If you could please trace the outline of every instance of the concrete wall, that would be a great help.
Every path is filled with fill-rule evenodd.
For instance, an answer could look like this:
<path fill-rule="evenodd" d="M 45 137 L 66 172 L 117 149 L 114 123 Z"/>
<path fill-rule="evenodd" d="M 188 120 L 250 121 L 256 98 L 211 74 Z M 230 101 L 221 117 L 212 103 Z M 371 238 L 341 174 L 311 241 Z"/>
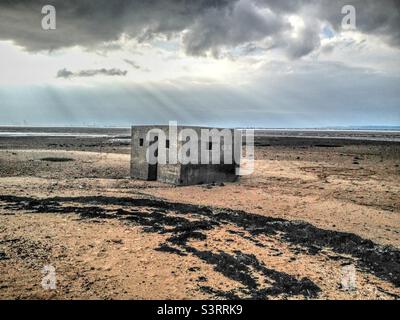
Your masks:
<path fill-rule="evenodd" d="M 204 184 L 215 183 L 228 182 L 232 182 L 236 181 L 238 177 L 235 173 L 235 166 L 222 164 L 216 165 L 207 165 L 205 164 L 195 165 L 190 164 L 182 166 L 181 171 L 180 185 Z"/>
<path fill-rule="evenodd" d="M 148 131 L 155 128 L 155 126 L 133 126 L 132 129 L 131 162 L 131 177 L 146 180 L 148 179 L 149 168 L 149 164 L 146 158 L 146 151 L 149 146 L 149 142 L 146 138 Z M 175 184 L 179 184 L 180 172 L 180 164 L 163 164 L 157 163 L 157 180 L 160 181 Z M 157 128 L 162 128 L 167 135 L 169 134 L 168 130 L 168 126 L 157 126 Z M 140 139 L 143 139 L 143 146 L 140 146 Z M 167 159 L 168 162 L 168 156 Z"/>
<path fill-rule="evenodd" d="M 214 143 L 210 137 L 209 140 L 201 140 L 201 129 L 209 129 L 211 128 L 189 127 L 181 127 L 191 129 L 196 132 L 197 136 L 200 138 L 197 142 L 198 148 L 198 164 L 187 164 L 181 166 L 180 183 L 181 185 L 202 184 L 225 182 L 231 182 L 236 181 L 238 177 L 235 172 L 236 166 L 234 160 L 233 147 L 234 149 L 233 140 L 233 135 L 234 131 L 230 129 L 223 129 L 231 135 L 232 139 L 231 143 L 230 143 L 224 139 L 220 139 L 219 147 L 220 155 L 219 164 L 211 164 L 212 154 L 212 150 L 207 151 L 210 160 L 209 164 L 201 164 L 201 150 L 208 150 L 208 143 L 211 142 L 212 149 L 218 149 L 218 144 Z M 225 164 L 224 159 L 224 149 L 227 147 L 232 150 L 232 156 L 230 159 L 230 164 Z M 185 144 L 181 141 L 181 145 Z"/>
<path fill-rule="evenodd" d="M 131 177 L 141 179 L 147 180 L 148 176 L 148 164 L 146 160 L 146 148 L 148 147 L 148 143 L 146 140 L 147 127 L 132 127 L 131 134 L 132 139 L 131 140 Z M 143 146 L 140 146 L 140 139 L 143 139 Z"/>
<path fill-rule="evenodd" d="M 223 138 L 220 143 L 221 155 L 220 164 L 200 164 L 201 160 L 201 148 L 208 150 L 208 141 L 204 141 L 197 139 L 198 151 L 198 164 L 168 164 L 168 148 L 167 151 L 167 164 L 162 164 L 158 163 L 157 168 L 157 180 L 178 185 L 184 185 L 230 181 L 235 181 L 237 178 L 235 171 L 236 165 L 232 159 L 231 164 L 224 164 L 224 155 L 223 151 L 225 147 L 229 147 L 233 149 L 233 143 L 226 146 Z M 146 157 L 146 152 L 150 142 L 145 138 L 150 129 L 159 128 L 163 130 L 166 135 L 166 139 L 170 140 L 169 135 L 169 126 L 133 126 L 132 130 L 131 177 L 148 180 L 149 166 Z M 191 129 L 201 138 L 201 127 L 186 127 L 180 126 L 178 129 L 178 136 L 182 129 Z M 186 141 L 168 141 L 171 148 L 175 142 L 179 151 Z M 212 143 L 211 148 L 217 148 L 218 144 Z M 212 150 L 207 151 L 211 160 L 212 154 Z M 143 146 L 140 146 L 140 139 L 143 139 Z M 166 143 L 159 140 L 159 143 Z M 150 140 L 154 140 L 151 136 Z"/>

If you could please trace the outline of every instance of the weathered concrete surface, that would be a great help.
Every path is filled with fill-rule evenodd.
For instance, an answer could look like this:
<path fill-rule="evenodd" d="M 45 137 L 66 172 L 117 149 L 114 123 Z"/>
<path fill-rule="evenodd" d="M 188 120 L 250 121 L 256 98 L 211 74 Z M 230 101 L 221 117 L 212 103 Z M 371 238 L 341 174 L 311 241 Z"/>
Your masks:
<path fill-rule="evenodd" d="M 146 158 L 146 150 L 148 149 L 150 142 L 146 138 L 147 132 L 151 129 L 156 128 L 153 126 L 137 126 L 132 128 L 131 158 L 131 177 L 145 180 L 149 180 L 149 164 Z M 180 168 L 180 164 L 163 164 L 157 163 L 157 180 L 169 183 L 175 184 L 179 184 Z M 169 133 L 168 126 L 160 126 L 167 136 Z M 140 145 L 141 139 L 143 139 L 143 146 Z"/>
<path fill-rule="evenodd" d="M 201 149 L 208 150 L 208 145 L 209 141 L 201 139 L 201 129 L 213 129 L 207 128 L 181 126 L 177 127 L 177 137 L 169 136 L 169 126 L 132 126 L 132 133 L 131 160 L 131 177 L 146 180 L 157 180 L 178 185 L 205 184 L 212 183 L 231 182 L 237 180 L 238 177 L 235 171 L 237 165 L 234 160 L 233 150 L 229 163 L 225 163 L 224 154 L 225 147 L 234 149 L 233 135 L 234 131 L 230 129 L 223 129 L 232 136 L 232 141 L 220 139 L 220 164 L 201 164 Z M 177 164 L 169 163 L 167 148 L 167 164 L 159 163 L 155 166 L 148 163 L 146 156 L 146 152 L 157 135 L 159 146 L 166 146 L 167 142 L 161 140 L 161 136 L 156 133 L 147 134 L 150 130 L 156 128 L 161 129 L 165 134 L 168 141 L 168 147 L 172 148 L 176 145 L 178 152 L 189 139 L 195 139 L 198 147 L 198 163 L 181 164 L 178 160 Z M 194 136 L 181 139 L 178 138 L 183 129 L 191 129 Z M 209 159 L 212 159 L 213 148 L 218 148 L 217 144 L 212 143 L 209 152 Z M 192 138 L 195 136 L 199 138 Z"/>

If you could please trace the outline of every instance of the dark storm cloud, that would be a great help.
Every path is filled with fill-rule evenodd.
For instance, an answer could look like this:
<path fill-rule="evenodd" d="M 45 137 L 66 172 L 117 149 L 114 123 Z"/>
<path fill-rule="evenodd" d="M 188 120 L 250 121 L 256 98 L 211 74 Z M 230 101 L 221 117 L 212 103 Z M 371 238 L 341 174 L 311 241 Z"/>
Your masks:
<path fill-rule="evenodd" d="M 265 41 L 270 48 L 283 48 L 292 59 L 304 56 L 320 46 L 319 34 L 323 23 L 329 23 L 336 32 L 341 32 L 342 7 L 347 4 L 354 5 L 357 13 L 357 29 L 362 32 L 377 35 L 392 46 L 400 46 L 400 15 L 398 2 L 394 0 L 341 0 L 337 1 L 319 0 L 175 0 L 168 1 L 162 0 L 143 1 L 110 0 L 26 0 L 0 1 L 0 39 L 13 41 L 31 51 L 48 50 L 80 45 L 90 49 L 106 45 L 103 43 L 116 40 L 123 34 L 141 41 L 147 41 L 157 35 L 171 36 L 183 32 L 183 45 L 187 54 L 200 55 L 210 52 L 217 57 L 221 49 L 248 45 L 258 41 Z M 57 30 L 45 31 L 41 29 L 41 7 L 46 4 L 53 4 L 57 10 Z M 291 27 L 287 20 L 289 14 L 300 14 L 306 23 L 296 39 L 290 37 Z"/>
<path fill-rule="evenodd" d="M 76 45 L 80 45 L 91 48 L 108 41 L 117 40 L 124 33 L 133 38 L 143 41 L 151 38 L 157 34 L 170 35 L 175 32 L 180 32 L 186 28 L 203 12 L 209 8 L 217 8 L 228 5 L 226 0 L 197 0 L 189 1 L 179 0 L 171 1 L 155 0 L 151 1 L 105 0 L 48 0 L 0 1 L 0 38 L 13 40 L 32 51 L 54 49 Z M 47 4 L 53 5 L 57 11 L 57 29 L 49 31 L 41 30 L 41 7 Z"/>
<path fill-rule="evenodd" d="M 102 69 L 97 69 L 83 70 L 76 72 L 71 72 L 65 68 L 60 70 L 57 73 L 57 78 L 61 78 L 82 77 L 91 77 L 99 75 L 112 76 L 126 76 L 127 72 L 126 70 L 122 70 L 114 68 L 110 69 L 100 68 Z"/>
<path fill-rule="evenodd" d="M 219 48 L 225 46 L 231 47 L 259 40 L 277 34 L 283 30 L 289 28 L 289 24 L 283 21 L 279 16 L 272 12 L 261 13 L 259 9 L 250 1 L 240 1 L 234 6 L 228 9 L 214 8 L 208 10 L 198 18 L 185 35 L 183 40 L 187 53 L 195 55 L 200 55 L 209 49 L 213 50 L 215 56 L 218 52 Z"/>

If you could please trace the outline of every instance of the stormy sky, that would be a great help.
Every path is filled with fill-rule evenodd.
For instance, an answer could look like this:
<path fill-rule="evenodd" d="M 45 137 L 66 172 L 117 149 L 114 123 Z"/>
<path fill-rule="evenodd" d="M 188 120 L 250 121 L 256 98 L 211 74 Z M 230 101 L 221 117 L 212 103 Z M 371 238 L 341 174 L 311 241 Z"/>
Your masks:
<path fill-rule="evenodd" d="M 182 124 L 229 126 L 299 127 L 312 127 L 358 125 L 400 125 L 400 6 L 397 0 L 337 0 L 151 0 L 147 1 L 123 0 L 0 0 L 0 125 L 91 125 L 128 126 L 133 124 L 162 123 L 175 120 Z M 56 8 L 56 30 L 42 30 L 42 7 L 49 4 Z M 348 29 L 341 23 L 345 15 L 341 10 L 348 4 L 356 9 L 356 26 Z"/>

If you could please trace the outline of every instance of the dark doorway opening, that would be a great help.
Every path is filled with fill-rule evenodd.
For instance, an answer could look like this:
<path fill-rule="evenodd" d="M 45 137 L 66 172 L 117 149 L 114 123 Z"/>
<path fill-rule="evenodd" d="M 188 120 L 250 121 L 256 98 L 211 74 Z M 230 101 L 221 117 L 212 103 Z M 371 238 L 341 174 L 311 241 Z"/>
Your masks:
<path fill-rule="evenodd" d="M 154 164 L 149 164 L 148 171 L 148 180 L 157 180 L 158 164 L 158 146 L 154 153 L 154 155 L 156 159 L 156 163 Z M 150 146 L 151 145 L 155 143 L 158 143 L 158 136 L 155 136 L 153 141 L 150 142 Z"/>

